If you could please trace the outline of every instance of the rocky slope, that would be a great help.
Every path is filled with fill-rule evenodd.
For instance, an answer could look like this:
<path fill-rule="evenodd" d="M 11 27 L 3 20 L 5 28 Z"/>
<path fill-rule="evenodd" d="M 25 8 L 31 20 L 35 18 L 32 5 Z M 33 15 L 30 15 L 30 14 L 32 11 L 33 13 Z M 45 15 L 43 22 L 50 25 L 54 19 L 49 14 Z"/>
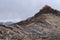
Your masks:
<path fill-rule="evenodd" d="M 49 6 L 45 5 L 47 6 L 44 7 L 37 13 L 32 17 L 29 18 L 23 21 L 7 26 L 5 25 L 0 25 L 0 38 L 2 39 L 6 39 L 9 40 L 7 39 L 14 40 L 23 40 L 21 39 L 26 40 L 60 40 L 60 11 L 54 9 Z"/>

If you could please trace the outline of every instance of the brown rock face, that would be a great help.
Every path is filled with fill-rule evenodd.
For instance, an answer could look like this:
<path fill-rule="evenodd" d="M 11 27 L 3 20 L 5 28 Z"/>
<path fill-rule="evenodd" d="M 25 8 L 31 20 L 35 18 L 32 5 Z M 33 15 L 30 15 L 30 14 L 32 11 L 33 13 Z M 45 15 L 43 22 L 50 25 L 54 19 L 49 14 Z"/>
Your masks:
<path fill-rule="evenodd" d="M 47 5 L 44 6 L 46 7 L 42 7 L 44 8 L 40 10 L 40 12 L 45 13 L 53 13 L 54 10 L 49 6 Z"/>
<path fill-rule="evenodd" d="M 32 17 L 29 18 L 23 21 L 7 26 L 5 25 L 0 25 L 0 38 L 6 38 L 11 40 L 15 39 L 13 40 L 60 40 L 60 11 L 54 9 L 47 5 L 44 7 L 37 13 Z M 4 35 L 3 36 L 3 34 L 4 34 Z M 1 35 L 2 35 L 2 36 L 1 37 Z"/>
<path fill-rule="evenodd" d="M 51 13 L 49 14 L 59 15 L 60 16 L 59 12 L 60 13 L 59 11 L 54 9 L 47 5 L 46 5 L 34 16 L 40 16 L 42 14 L 47 14 Z"/>

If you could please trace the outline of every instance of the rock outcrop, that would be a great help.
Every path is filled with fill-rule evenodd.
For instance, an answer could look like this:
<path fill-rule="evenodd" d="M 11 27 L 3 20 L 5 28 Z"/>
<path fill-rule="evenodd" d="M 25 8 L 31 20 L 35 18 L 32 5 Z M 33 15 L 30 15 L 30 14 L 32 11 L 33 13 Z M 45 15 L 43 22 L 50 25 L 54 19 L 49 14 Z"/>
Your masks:
<path fill-rule="evenodd" d="M 14 40 L 18 40 L 18 39 L 21 40 L 60 40 L 60 11 L 54 9 L 47 5 L 44 7 L 37 13 L 32 17 L 29 18 L 23 21 L 16 23 L 13 24 L 8 26 L 2 25 L 0 25 L 0 35 L 1 33 L 0 38 L 2 38 L 3 36 L 3 38 L 7 37 L 5 38 L 9 39 L 13 40 L 14 39 L 11 38 L 16 38 Z M 3 34 L 7 35 L 8 36 L 4 36 Z M 2 26 L 2 27 L 1 28 L 1 26 Z M 4 32 L 5 32 L 6 33 L 4 33 Z M 2 34 L 2 37 L 1 36 Z"/>

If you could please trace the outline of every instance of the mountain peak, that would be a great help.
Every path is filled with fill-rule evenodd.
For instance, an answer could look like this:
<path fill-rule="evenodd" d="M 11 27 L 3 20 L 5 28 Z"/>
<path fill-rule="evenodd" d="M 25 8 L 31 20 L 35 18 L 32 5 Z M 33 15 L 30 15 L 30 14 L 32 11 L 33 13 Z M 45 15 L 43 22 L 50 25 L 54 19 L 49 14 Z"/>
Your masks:
<path fill-rule="evenodd" d="M 40 11 L 40 12 L 45 13 L 51 13 L 56 9 L 54 9 L 47 5 L 45 5 Z"/>
<path fill-rule="evenodd" d="M 51 7 L 47 5 L 46 5 L 36 14 L 34 15 L 36 16 L 40 16 L 42 14 L 46 14 L 53 13 L 51 14 L 56 14 L 60 11 L 54 9 Z"/>
<path fill-rule="evenodd" d="M 43 23 L 45 19 L 45 16 L 43 14 L 49 14 L 60 15 L 58 10 L 56 10 L 47 5 L 45 5 L 41 10 L 32 17 L 28 19 L 17 23 L 17 24 L 21 25 L 25 25 L 24 26 L 29 24 L 33 22 L 42 22 Z M 46 15 L 46 16 L 47 16 L 48 15 Z"/>
<path fill-rule="evenodd" d="M 41 9 L 51 9 L 51 7 L 47 5 L 46 5 Z"/>

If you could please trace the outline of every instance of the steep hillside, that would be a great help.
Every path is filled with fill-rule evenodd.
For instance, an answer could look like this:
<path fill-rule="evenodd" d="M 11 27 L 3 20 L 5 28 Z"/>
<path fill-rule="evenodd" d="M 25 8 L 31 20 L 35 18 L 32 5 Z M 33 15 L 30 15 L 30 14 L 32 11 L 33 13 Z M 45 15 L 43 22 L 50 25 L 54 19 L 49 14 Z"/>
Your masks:
<path fill-rule="evenodd" d="M 14 39 L 15 40 L 17 39 L 18 40 L 18 39 L 21 40 L 21 38 L 24 40 L 60 40 L 60 11 L 54 9 L 47 5 L 45 5 L 41 10 L 32 17 L 29 18 L 25 20 L 11 25 L 7 26 L 3 25 L 5 26 L 2 25 L 2 27 L 0 26 L 1 27 L 0 30 L 1 28 L 0 34 L 1 32 L 2 37 L 5 37 L 12 40 L 13 37 Z M 3 32 L 6 31 L 7 31 L 6 34 L 7 35 L 9 36 L 4 36 L 3 33 L 1 31 L 3 31 Z M 3 29 L 4 29 L 5 30 L 3 30 Z M 8 32 L 8 33 L 7 34 L 7 32 Z"/>

